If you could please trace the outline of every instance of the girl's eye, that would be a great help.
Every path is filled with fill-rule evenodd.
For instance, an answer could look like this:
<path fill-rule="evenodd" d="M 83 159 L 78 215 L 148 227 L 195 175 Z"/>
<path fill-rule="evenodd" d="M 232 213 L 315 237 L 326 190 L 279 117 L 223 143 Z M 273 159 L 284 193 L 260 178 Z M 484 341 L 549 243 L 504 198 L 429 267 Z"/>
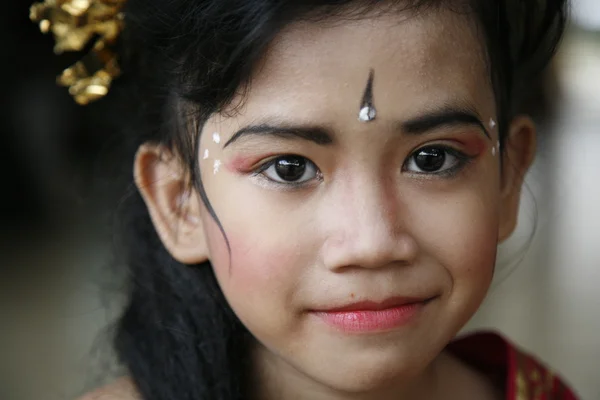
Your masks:
<path fill-rule="evenodd" d="M 269 162 L 261 168 L 259 172 L 267 178 L 275 182 L 285 184 L 301 184 L 317 178 L 319 173 L 317 168 L 314 163 L 304 157 L 292 155 L 285 155 L 277 158 Z"/>
<path fill-rule="evenodd" d="M 404 170 L 420 174 L 450 174 L 457 171 L 468 161 L 469 157 L 465 154 L 449 147 L 441 146 L 428 146 L 415 151 L 409 158 L 405 164 Z"/>

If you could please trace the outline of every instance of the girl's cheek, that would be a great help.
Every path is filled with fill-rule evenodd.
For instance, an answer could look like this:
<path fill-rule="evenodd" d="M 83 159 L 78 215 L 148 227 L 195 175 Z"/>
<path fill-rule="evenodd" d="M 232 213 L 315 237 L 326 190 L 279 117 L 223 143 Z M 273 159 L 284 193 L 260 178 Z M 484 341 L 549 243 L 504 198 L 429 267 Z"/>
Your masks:
<path fill-rule="evenodd" d="M 255 296 L 273 295 L 285 288 L 286 276 L 288 281 L 293 274 L 294 259 L 292 255 L 293 251 L 283 246 L 279 246 L 268 239 L 260 240 L 254 235 L 238 232 L 227 232 L 230 248 L 230 252 L 222 234 L 219 229 L 210 228 L 209 237 L 209 244 L 212 264 L 222 289 L 231 295 L 244 297 L 248 300 Z"/>
<path fill-rule="evenodd" d="M 246 327 L 257 337 L 268 342 L 267 338 L 275 339 L 283 334 L 294 324 L 295 306 L 293 301 L 300 274 L 303 268 L 295 268 L 303 265 L 302 261 L 295 258 L 293 251 L 275 246 L 268 242 L 268 237 L 261 245 L 259 239 L 252 240 L 252 236 L 228 231 L 227 235 L 231 249 L 231 258 L 223 237 L 213 239 L 211 249 L 214 253 L 211 260 L 216 277 L 226 299 L 233 311 Z"/>
<path fill-rule="evenodd" d="M 497 248 L 497 225 L 493 217 L 482 213 L 474 220 L 469 222 L 469 215 L 464 215 L 462 221 L 452 221 L 455 228 L 449 230 L 445 236 L 447 246 L 442 258 L 447 261 L 455 282 L 473 288 L 476 292 L 478 288 L 485 289 L 492 279 Z"/>

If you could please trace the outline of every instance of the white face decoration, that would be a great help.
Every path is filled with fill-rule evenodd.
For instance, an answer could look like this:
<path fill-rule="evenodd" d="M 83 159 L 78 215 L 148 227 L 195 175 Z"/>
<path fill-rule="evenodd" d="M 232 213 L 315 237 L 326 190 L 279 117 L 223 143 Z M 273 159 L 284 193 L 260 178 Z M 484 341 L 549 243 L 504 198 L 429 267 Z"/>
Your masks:
<path fill-rule="evenodd" d="M 215 160 L 213 164 L 213 173 L 216 174 L 219 172 L 221 165 L 222 164 L 220 160 Z"/>

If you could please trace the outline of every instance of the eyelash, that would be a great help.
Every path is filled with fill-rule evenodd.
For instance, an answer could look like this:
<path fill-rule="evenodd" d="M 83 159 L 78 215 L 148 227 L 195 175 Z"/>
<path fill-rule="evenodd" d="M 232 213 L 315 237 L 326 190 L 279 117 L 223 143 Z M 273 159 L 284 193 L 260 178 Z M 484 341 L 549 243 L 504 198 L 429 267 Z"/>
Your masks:
<path fill-rule="evenodd" d="M 260 179 L 262 183 L 278 189 L 291 191 L 295 190 L 302 189 L 314 183 L 314 181 L 321 182 L 323 179 L 321 172 L 314 162 L 305 157 L 293 154 L 284 154 L 272 158 L 260 165 L 252 172 L 251 176 L 256 179 Z M 317 177 L 309 181 L 295 182 L 291 182 L 285 183 L 276 181 L 266 176 L 264 172 L 274 165 L 278 161 L 287 157 L 295 157 L 304 159 L 309 163 L 313 165 L 316 170 Z"/>
<path fill-rule="evenodd" d="M 438 145 L 435 144 L 423 146 L 412 152 L 410 154 L 402 166 L 402 170 L 410 173 L 414 175 L 429 176 L 438 177 L 448 179 L 455 177 L 459 173 L 471 162 L 472 162 L 475 157 L 467 154 L 452 147 L 445 145 Z M 428 172 L 413 172 L 405 170 L 407 163 L 412 160 L 415 155 L 424 150 L 433 148 L 441 150 L 450 155 L 456 158 L 457 162 L 455 166 L 443 171 L 427 173 Z"/>
<path fill-rule="evenodd" d="M 255 179 L 259 179 L 265 184 L 278 189 L 287 190 L 294 190 L 301 189 L 323 180 L 322 174 L 317 165 L 308 159 L 308 158 L 292 154 L 283 154 L 270 159 L 256 168 L 251 174 Z M 410 154 L 402 166 L 402 172 L 408 172 L 413 175 L 428 177 L 438 177 L 444 179 L 451 179 L 460 173 L 475 157 L 467 154 L 452 147 L 444 145 L 434 145 L 423 146 L 410 153 Z M 307 162 L 313 164 L 317 172 L 317 177 L 308 181 L 283 183 L 274 180 L 266 176 L 264 172 L 274 165 L 277 161 L 287 157 L 297 157 L 305 159 Z M 451 168 L 438 172 L 418 172 L 406 171 L 406 164 L 410 161 L 420 152 L 427 149 L 438 149 L 456 158 L 457 164 Z"/>

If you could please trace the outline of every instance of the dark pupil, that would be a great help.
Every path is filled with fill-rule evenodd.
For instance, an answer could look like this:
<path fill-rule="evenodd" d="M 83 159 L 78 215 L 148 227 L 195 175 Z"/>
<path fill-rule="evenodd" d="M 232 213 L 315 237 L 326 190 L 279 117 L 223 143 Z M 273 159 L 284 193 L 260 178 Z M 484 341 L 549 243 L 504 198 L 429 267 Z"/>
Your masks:
<path fill-rule="evenodd" d="M 445 151 L 441 149 L 435 148 L 427 148 L 419 151 L 415 156 L 415 161 L 418 167 L 422 170 L 428 172 L 434 172 L 440 170 L 443 166 L 446 158 Z"/>
<path fill-rule="evenodd" d="M 306 162 L 303 158 L 299 157 L 289 157 L 278 159 L 275 164 L 276 172 L 280 178 L 286 181 L 295 181 L 302 177 L 305 171 L 306 167 Z"/>

